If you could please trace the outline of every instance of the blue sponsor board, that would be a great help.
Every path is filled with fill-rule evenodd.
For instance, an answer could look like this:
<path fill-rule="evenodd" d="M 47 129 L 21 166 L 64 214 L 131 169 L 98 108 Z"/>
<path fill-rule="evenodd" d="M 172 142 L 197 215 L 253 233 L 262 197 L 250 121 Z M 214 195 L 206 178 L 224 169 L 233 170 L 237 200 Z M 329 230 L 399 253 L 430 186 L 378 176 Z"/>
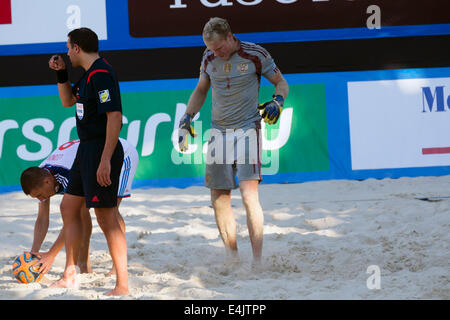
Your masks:
<path fill-rule="evenodd" d="M 375 179 L 426 176 L 440 176 L 450 174 L 450 162 L 448 165 L 364 170 L 353 170 L 352 166 L 349 111 L 348 82 L 356 82 L 413 79 L 429 79 L 450 78 L 450 68 L 428 68 L 426 69 L 412 69 L 344 72 L 299 74 L 286 74 L 285 77 L 289 84 L 324 84 L 325 90 L 329 161 L 329 170 L 317 172 L 290 172 L 263 176 L 263 183 L 292 183 L 321 180 L 340 179 L 361 180 L 371 178 Z M 440 113 L 449 112 L 449 96 L 445 94 L 444 85 L 435 85 L 431 86 L 423 86 L 422 91 L 417 94 L 416 109 L 420 112 L 427 112 Z M 121 92 L 156 91 L 194 89 L 198 79 L 178 79 L 172 80 L 120 82 Z M 0 88 L 0 98 L 17 97 L 28 97 L 47 95 L 57 95 L 56 85 L 47 86 L 11 87 Z M 133 187 L 186 187 L 194 185 L 203 185 L 203 178 L 186 178 L 143 180 L 134 181 Z M 20 187 L 16 186 L 0 186 L 0 192 L 20 190 Z M 262 86 L 271 85 L 268 81 L 263 79 Z M 379 123 L 379 128 L 383 131 L 383 123 Z M 300 153 L 302 146 L 298 146 Z M 297 133 L 291 132 L 292 136 Z"/>
<path fill-rule="evenodd" d="M 324 27 L 311 25 L 307 28 L 300 28 L 296 30 L 286 30 L 255 32 L 242 32 L 238 30 L 235 32 L 241 40 L 259 43 L 272 43 L 356 39 L 370 39 L 395 37 L 446 35 L 450 34 L 450 23 L 445 22 L 441 19 L 434 23 L 423 24 L 417 23 L 398 25 L 383 24 L 384 19 L 383 6 L 381 6 L 381 28 L 374 28 L 365 25 L 370 13 L 362 12 L 360 25 L 356 27 L 336 27 L 331 26 Z M 114 1 L 106 1 L 106 18 L 107 40 L 100 40 L 100 47 L 104 50 L 124 50 L 204 46 L 201 34 L 201 27 L 198 27 L 198 31 L 191 35 L 179 35 L 146 37 L 132 37 L 130 27 L 129 5 L 127 0 L 118 0 Z M 67 51 L 64 38 L 59 42 L 51 42 L 31 44 L 16 44 L 12 45 L 0 43 L 0 55 L 14 55 L 54 53 Z M 81 17 L 86 18 L 86 12 L 78 12 L 80 17 L 77 18 L 77 11 L 68 7 L 66 11 L 62 11 L 61 15 L 68 15 L 59 18 L 63 23 L 61 30 L 66 29 L 67 33 L 73 28 L 85 25 Z M 223 12 L 225 16 L 229 8 L 237 8 L 238 3 L 227 1 L 209 1 L 203 0 L 204 3 L 224 3 L 219 11 L 213 11 L 214 14 Z M 309 0 L 313 4 L 319 6 L 325 6 L 331 10 L 336 4 L 330 1 L 316 2 Z M 320 10 L 306 6 L 304 10 L 312 10 L 311 14 L 317 14 L 316 18 L 325 19 Z M 55 19 L 50 17 L 40 17 L 42 25 Z M 408 6 L 397 18 L 408 17 Z M 167 1 L 166 7 L 176 7 L 177 1 Z M 242 8 L 246 8 L 250 6 L 249 2 L 240 0 Z M 174 10 L 184 10 L 182 6 L 190 7 L 181 2 L 179 2 L 180 9 Z M 148 15 L 150 20 L 158 19 L 149 12 Z M 202 21 L 210 17 L 205 15 L 197 18 Z M 255 4 L 262 5 L 266 2 L 256 1 L 250 1 Z M 177 11 L 178 16 L 187 14 L 182 11 Z M 298 4 L 302 1 L 287 1 Z M 0 24 L 0 39 L 3 31 Z M 350 8 L 358 3 L 349 4 Z M 346 21 L 345 15 L 340 19 Z M 168 26 L 160 25 L 160 29 Z M 50 9 L 48 14 L 53 14 Z M 244 7 L 241 3 L 247 3 Z"/>

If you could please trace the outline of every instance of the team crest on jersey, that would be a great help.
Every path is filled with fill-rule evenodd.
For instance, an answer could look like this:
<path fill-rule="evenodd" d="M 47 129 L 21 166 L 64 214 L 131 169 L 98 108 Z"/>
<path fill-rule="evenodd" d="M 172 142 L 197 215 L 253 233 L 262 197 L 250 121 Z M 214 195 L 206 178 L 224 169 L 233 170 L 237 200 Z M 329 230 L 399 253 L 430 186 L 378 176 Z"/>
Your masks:
<path fill-rule="evenodd" d="M 241 72 L 239 73 L 244 73 L 248 71 L 248 67 L 249 67 L 248 63 L 242 63 L 237 66 L 237 70 Z"/>
<path fill-rule="evenodd" d="M 230 63 L 225 63 L 224 66 L 224 72 L 228 74 L 231 73 L 232 68 L 232 64 Z"/>
<path fill-rule="evenodd" d="M 110 98 L 110 94 L 108 89 L 104 90 L 98 92 L 100 100 L 100 103 L 104 103 L 109 101 L 111 100 Z"/>
<path fill-rule="evenodd" d="M 81 103 L 76 103 L 76 114 L 79 120 L 82 120 L 84 116 L 84 105 Z"/>

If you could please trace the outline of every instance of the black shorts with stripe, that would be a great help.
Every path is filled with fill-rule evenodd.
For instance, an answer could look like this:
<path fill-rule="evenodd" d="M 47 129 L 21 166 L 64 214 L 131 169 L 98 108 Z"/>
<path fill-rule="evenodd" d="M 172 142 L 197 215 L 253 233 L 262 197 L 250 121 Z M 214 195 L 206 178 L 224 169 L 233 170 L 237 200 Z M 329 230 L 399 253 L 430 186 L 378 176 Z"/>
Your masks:
<path fill-rule="evenodd" d="M 121 143 L 118 141 L 110 162 L 111 166 L 110 178 L 112 182 L 110 186 L 104 187 L 99 185 L 97 181 L 97 172 L 105 142 L 102 140 L 93 140 L 80 143 L 75 160 L 71 169 L 71 176 L 66 193 L 77 196 L 81 196 L 85 197 L 86 205 L 87 208 L 109 208 L 117 206 L 117 197 L 121 168 L 123 163 L 124 153 Z"/>

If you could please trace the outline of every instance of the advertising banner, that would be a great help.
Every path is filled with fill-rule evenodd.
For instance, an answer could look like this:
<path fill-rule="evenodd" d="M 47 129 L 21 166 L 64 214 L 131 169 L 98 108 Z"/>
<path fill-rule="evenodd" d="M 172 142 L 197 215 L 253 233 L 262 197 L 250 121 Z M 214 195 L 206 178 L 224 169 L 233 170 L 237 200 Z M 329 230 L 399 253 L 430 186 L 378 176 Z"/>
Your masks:
<path fill-rule="evenodd" d="M 135 179 L 141 187 L 155 180 L 161 181 L 160 185 L 171 185 L 163 181 L 173 181 L 173 185 L 177 186 L 176 179 L 196 177 L 200 179 L 204 176 L 206 153 L 206 146 L 209 136 L 211 113 L 211 95 L 209 94 L 203 107 L 193 124 L 198 134 L 196 138 L 190 140 L 190 145 L 187 153 L 178 152 L 177 131 L 180 118 L 184 114 L 188 100 L 193 88 L 186 89 L 186 82 L 195 83 L 191 80 L 166 81 L 164 87 L 157 88 L 158 81 L 148 81 L 128 83 L 121 83 L 123 110 L 123 126 L 120 135 L 137 147 L 140 159 Z M 0 88 L 0 186 L 9 186 L 18 185 L 21 172 L 28 167 L 40 164 L 56 147 L 77 137 L 75 126 L 75 109 L 62 107 L 57 91 L 56 86 L 35 86 L 16 88 Z M 272 126 L 263 126 L 262 174 L 274 176 L 281 173 L 300 172 L 329 171 L 329 167 L 325 88 L 324 84 L 292 84 L 290 88 L 290 93 L 285 103 L 285 107 L 278 123 Z M 263 102 L 271 99 L 273 92 L 273 86 L 262 86 L 259 100 Z"/>
<path fill-rule="evenodd" d="M 149 37 L 191 35 L 199 35 L 209 18 L 217 16 L 228 19 L 234 32 L 239 33 L 272 32 L 279 31 L 332 29 L 351 28 L 366 28 L 372 25 L 373 14 L 379 12 L 380 23 L 383 27 L 392 26 L 439 24 L 450 23 L 448 12 L 449 4 L 447 0 L 436 0 L 427 2 L 406 0 L 360 0 L 356 1 L 342 0 L 218 0 L 186 0 L 152 1 L 128 0 L 130 33 L 134 37 Z"/>
<path fill-rule="evenodd" d="M 63 0 L 0 0 L 0 56 L 38 54 L 60 52 L 65 49 L 66 35 L 71 30 L 82 26 L 92 28 L 99 36 L 101 50 L 124 50 L 204 46 L 201 35 L 203 27 L 210 17 L 218 16 L 229 20 L 233 33 L 237 34 L 241 40 L 259 43 L 280 43 L 356 39 L 368 39 L 398 37 L 443 36 L 450 34 L 450 2 L 446 0 L 421 1 L 417 0 L 266 0 L 154 0 L 150 1 L 130 0 L 79 0 L 75 1 Z"/>
<path fill-rule="evenodd" d="M 385 80 L 381 81 L 357 81 L 348 83 L 349 114 L 352 170 L 440 166 L 450 165 L 450 78 L 419 78 L 415 79 Z"/>
<path fill-rule="evenodd" d="M 261 156 L 263 183 L 290 183 L 334 179 L 358 179 L 415 176 L 437 176 L 450 174 L 450 130 L 448 125 L 450 112 L 450 68 L 427 68 L 421 69 L 300 74 L 285 74 L 290 90 L 279 122 L 271 126 L 262 123 L 262 136 L 263 148 Z M 123 125 L 120 136 L 136 146 L 140 159 L 133 187 L 184 187 L 204 184 L 205 163 L 208 159 L 207 144 L 211 134 L 211 92 L 193 123 L 198 137 L 190 138 L 188 152 L 178 152 L 177 129 L 189 98 L 198 80 L 194 79 L 182 79 L 120 82 L 123 110 Z M 40 164 L 56 147 L 77 137 L 74 108 L 62 108 L 56 85 L 0 88 L 0 192 L 20 190 L 19 181 L 21 172 L 28 167 Z M 271 100 L 274 87 L 263 78 L 259 102 Z"/>
<path fill-rule="evenodd" d="M 81 27 L 88 27 L 96 32 L 100 40 L 107 40 L 106 7 L 105 0 L 80 0 L 76 1 L 66 0 L 41 0 L 37 1 L 31 0 L 0 0 L 0 45 L 29 44 L 40 43 L 67 42 L 67 34 L 73 29 Z"/>

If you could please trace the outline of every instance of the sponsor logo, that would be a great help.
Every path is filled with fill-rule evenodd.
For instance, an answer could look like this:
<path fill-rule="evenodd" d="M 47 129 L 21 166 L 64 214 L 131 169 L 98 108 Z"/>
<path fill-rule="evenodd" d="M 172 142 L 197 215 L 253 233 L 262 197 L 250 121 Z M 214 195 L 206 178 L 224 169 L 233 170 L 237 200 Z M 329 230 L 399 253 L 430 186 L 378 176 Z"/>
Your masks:
<path fill-rule="evenodd" d="M 419 1 L 401 0 L 352 1 L 314 0 L 188 0 L 153 1 L 128 0 L 128 17 L 130 34 L 134 37 L 157 37 L 161 36 L 198 35 L 201 31 L 207 19 L 192 19 L 192 17 L 233 17 L 231 24 L 233 30 L 239 30 L 239 33 L 284 31 L 293 30 L 311 30 L 366 27 L 371 30 L 382 28 L 381 17 L 383 17 L 383 25 L 398 26 L 433 24 L 443 24 L 448 23 L 448 0 L 434 0 L 433 5 L 428 5 Z M 152 19 L 148 19 L 148 12 L 152 12 Z M 283 17 L 283 19 L 273 19 L 273 17 Z M 265 23 L 253 23 L 257 20 Z M 164 28 L 159 27 L 164 24 Z"/>
<path fill-rule="evenodd" d="M 450 94 L 446 97 L 444 90 L 445 86 L 436 86 L 434 87 L 422 87 L 422 113 L 435 112 L 446 112 L 446 109 L 450 109 Z M 441 147 L 426 147 L 422 148 L 422 154 L 425 155 L 446 154 L 450 154 L 450 147 L 446 146 Z"/>
<path fill-rule="evenodd" d="M 223 161 L 225 164 L 230 158 L 222 157 L 218 154 L 208 159 L 208 143 L 211 139 L 211 135 L 219 135 L 212 129 L 202 130 L 202 121 L 194 121 L 193 125 L 198 135 L 189 145 L 188 151 L 183 153 L 178 148 L 178 125 L 188 106 L 183 103 L 177 103 L 174 117 L 166 113 L 159 113 L 146 119 L 144 129 L 141 136 L 141 119 L 128 123 L 128 119 L 124 116 L 123 120 L 124 124 L 129 124 L 127 132 L 127 141 L 137 147 L 139 139 L 143 139 L 142 147 L 139 151 L 141 157 L 148 157 L 154 153 L 158 125 L 163 122 L 172 122 L 173 126 L 172 137 L 172 150 L 171 155 L 172 163 L 176 165 L 183 164 L 200 164 L 205 163 L 207 159 L 217 162 Z M 269 152 L 261 155 L 253 149 L 249 149 L 251 162 L 263 165 L 262 174 L 276 174 L 279 168 L 278 155 L 279 150 L 286 145 L 290 137 L 293 118 L 293 108 L 285 108 L 279 119 L 280 130 L 271 129 L 267 135 L 263 119 L 261 123 L 261 134 L 262 149 Z M 25 143 L 17 148 L 17 158 L 27 161 L 41 160 L 51 154 L 53 147 L 52 142 L 46 137 L 36 133 L 41 127 L 47 132 L 52 131 L 55 126 L 54 120 L 43 118 L 26 120 L 21 130 L 26 138 L 40 145 L 40 150 L 37 152 L 25 150 Z M 78 143 L 79 139 L 73 140 L 68 142 L 70 133 L 76 125 L 73 116 L 63 121 L 58 131 L 58 140 L 57 144 L 61 146 L 60 150 L 67 149 Z M 5 132 L 10 130 L 19 129 L 19 124 L 16 120 L 8 119 L 0 122 L 0 132 Z M 250 131 L 240 133 L 246 139 L 256 140 L 256 132 Z M 233 156 L 233 160 L 239 161 L 238 156 L 248 154 L 237 149 Z M 4 134 L 0 136 L 0 158 L 1 160 L 5 136 Z M 77 117 L 83 116 L 83 104 L 77 104 Z M 228 136 L 233 138 L 238 133 L 234 132 Z M 237 144 L 242 148 L 245 144 Z M 216 142 L 215 149 L 219 149 Z"/>
<path fill-rule="evenodd" d="M 107 89 L 105 90 L 99 91 L 98 93 L 100 101 L 100 103 L 107 103 L 105 102 L 111 101 L 110 96 L 109 90 Z"/>
<path fill-rule="evenodd" d="M 130 108 L 139 112 L 122 115 L 123 128 L 120 135 L 136 148 L 142 165 L 137 170 L 136 179 L 141 180 L 171 177 L 188 177 L 204 175 L 204 167 L 208 159 L 208 143 L 215 132 L 211 129 L 211 117 L 210 108 L 203 109 L 197 114 L 192 123 L 198 136 L 194 138 L 188 136 L 188 152 L 179 152 L 178 131 L 180 120 L 186 111 L 190 90 L 184 90 L 129 92 L 124 93 L 127 99 L 139 101 L 153 101 L 151 108 L 139 108 L 139 104 L 133 102 Z M 68 151 L 77 146 L 76 131 L 77 114 L 73 108 L 65 108 L 56 113 L 57 107 L 61 108 L 58 96 L 38 96 L 31 99 L 24 97 L 2 99 L 11 88 L 0 88 L 0 103 L 3 107 L 0 122 L 0 166 L 18 168 L 17 170 L 7 170 L 0 178 L 0 185 L 17 185 L 17 172 L 46 158 L 54 151 L 55 145 L 64 148 Z M 259 166 L 263 175 L 287 172 L 329 171 L 325 105 L 325 88 L 323 84 L 303 85 L 292 84 L 291 88 L 293 97 L 297 91 L 300 100 L 307 93 L 314 97 L 318 107 L 313 110 L 306 109 L 302 111 L 303 105 L 295 100 L 288 100 L 279 120 L 279 126 L 269 126 L 262 121 L 260 137 L 262 144 Z M 258 153 L 248 146 L 248 153 L 239 151 L 246 144 L 236 143 L 237 150 L 229 149 L 231 155 L 234 151 L 232 159 L 238 162 L 241 155 L 249 154 L 249 160 L 257 160 Z M 313 133 L 308 126 L 300 125 L 302 117 L 297 117 L 293 114 L 308 114 L 309 119 L 314 119 L 318 126 Z M 261 86 L 262 101 L 266 101 L 273 93 L 273 86 Z M 211 160 L 228 162 L 231 158 L 225 157 L 228 152 L 222 158 L 219 154 L 211 153 Z M 245 138 L 254 140 L 258 135 L 249 131 Z M 218 141 L 210 150 L 220 152 Z M 29 91 L 39 93 L 42 87 L 38 86 Z M 298 144 L 302 144 L 302 153 L 298 154 Z M 210 96 L 205 103 L 211 103 Z M 324 149 L 316 147 L 323 144 Z M 78 114 L 82 111 L 79 104 Z M 232 71 L 236 72 L 235 63 Z M 296 161 L 288 161 L 294 157 Z"/>
<path fill-rule="evenodd" d="M 352 170 L 441 166 L 448 166 L 450 154 L 450 132 L 448 124 L 450 117 L 450 92 L 445 92 L 450 84 L 450 78 L 416 78 L 408 79 L 350 82 L 348 83 L 351 150 L 352 156 Z"/>
<path fill-rule="evenodd" d="M 450 109 L 450 94 L 445 98 L 444 89 L 445 86 L 436 86 L 434 87 L 422 87 L 422 105 L 423 107 L 422 112 L 445 112 L 446 110 L 445 106 L 447 105 L 447 109 Z"/>

